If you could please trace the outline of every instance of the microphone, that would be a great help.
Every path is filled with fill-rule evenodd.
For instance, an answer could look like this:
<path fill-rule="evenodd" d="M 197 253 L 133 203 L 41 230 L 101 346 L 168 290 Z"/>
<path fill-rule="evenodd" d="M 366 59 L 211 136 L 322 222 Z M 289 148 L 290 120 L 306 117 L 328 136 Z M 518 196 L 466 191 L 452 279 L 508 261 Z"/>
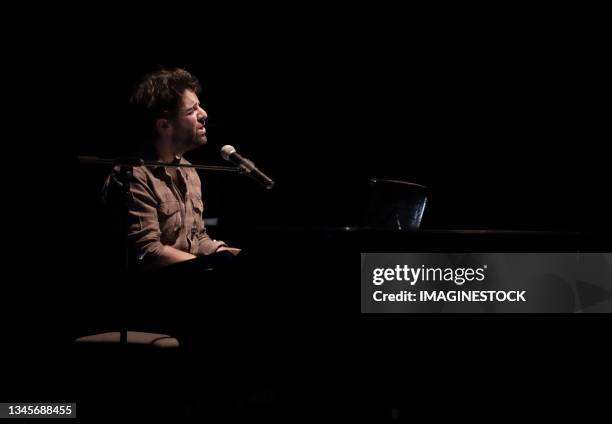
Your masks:
<path fill-rule="evenodd" d="M 221 155 L 224 159 L 233 163 L 239 166 L 241 172 L 257 181 L 267 189 L 270 189 L 274 186 L 275 182 L 259 170 L 254 163 L 238 154 L 233 146 L 229 145 L 224 145 L 221 150 Z"/>

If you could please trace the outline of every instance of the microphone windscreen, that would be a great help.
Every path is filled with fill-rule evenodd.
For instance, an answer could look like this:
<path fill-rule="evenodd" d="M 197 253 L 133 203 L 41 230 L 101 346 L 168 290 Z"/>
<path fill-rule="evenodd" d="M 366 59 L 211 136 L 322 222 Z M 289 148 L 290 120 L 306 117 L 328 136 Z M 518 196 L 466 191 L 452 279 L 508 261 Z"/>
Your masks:
<path fill-rule="evenodd" d="M 229 145 L 226 145 L 222 147 L 221 151 L 221 155 L 223 158 L 224 159 L 229 161 L 230 155 L 236 152 L 236 150 L 233 146 Z"/>

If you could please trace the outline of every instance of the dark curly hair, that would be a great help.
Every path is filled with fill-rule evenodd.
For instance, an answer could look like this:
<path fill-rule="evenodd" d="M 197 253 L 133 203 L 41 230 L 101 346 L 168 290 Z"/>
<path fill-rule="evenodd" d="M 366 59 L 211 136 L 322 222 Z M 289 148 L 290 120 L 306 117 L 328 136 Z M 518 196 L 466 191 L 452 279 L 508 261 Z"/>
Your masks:
<path fill-rule="evenodd" d="M 161 118 L 173 119 L 177 116 L 183 94 L 188 89 L 200 94 L 201 86 L 197 78 L 184 69 L 178 68 L 174 69 L 163 69 L 147 74 L 136 87 L 130 99 L 130 107 L 132 114 L 132 124 L 135 136 L 142 141 L 150 141 L 156 137 L 155 122 Z"/>

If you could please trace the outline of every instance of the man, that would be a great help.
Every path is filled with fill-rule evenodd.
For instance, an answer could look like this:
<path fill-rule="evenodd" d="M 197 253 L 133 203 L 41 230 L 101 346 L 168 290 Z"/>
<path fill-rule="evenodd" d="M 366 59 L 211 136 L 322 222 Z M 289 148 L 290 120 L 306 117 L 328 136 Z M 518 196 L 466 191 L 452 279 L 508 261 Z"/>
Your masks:
<path fill-rule="evenodd" d="M 240 249 L 229 247 L 222 241 L 211 239 L 206 230 L 202 216 L 204 210 L 199 176 L 193 168 L 161 166 L 134 166 L 131 177 L 127 177 L 116 167 L 104 186 L 107 198 L 122 192 L 127 213 L 126 223 L 129 245 L 129 258 L 132 265 L 144 270 L 158 268 L 218 252 L 227 251 L 235 255 L 239 253 Z M 185 153 L 205 144 L 207 140 L 205 126 L 207 115 L 198 98 L 201 88 L 197 79 L 184 69 L 157 71 L 146 76 L 137 87 L 131 99 L 136 127 L 141 144 L 140 157 L 166 164 L 190 164 L 182 157 Z M 130 190 L 124 190 L 127 178 Z"/>

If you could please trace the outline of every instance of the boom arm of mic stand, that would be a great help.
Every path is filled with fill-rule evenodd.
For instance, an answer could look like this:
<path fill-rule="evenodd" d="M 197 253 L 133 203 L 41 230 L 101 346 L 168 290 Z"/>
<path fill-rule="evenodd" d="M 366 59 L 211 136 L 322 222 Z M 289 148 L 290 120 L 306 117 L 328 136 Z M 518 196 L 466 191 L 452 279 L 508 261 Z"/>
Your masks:
<path fill-rule="evenodd" d="M 78 156 L 79 163 L 88 164 L 122 166 L 156 166 L 173 167 L 180 168 L 178 167 L 192 168 L 209 171 L 215 171 L 235 173 L 240 173 L 241 171 L 239 167 L 214 166 L 208 165 L 186 164 L 174 163 L 168 164 L 156 161 L 146 161 L 140 158 L 134 157 L 125 157 L 113 159 L 100 158 L 89 156 Z"/>

